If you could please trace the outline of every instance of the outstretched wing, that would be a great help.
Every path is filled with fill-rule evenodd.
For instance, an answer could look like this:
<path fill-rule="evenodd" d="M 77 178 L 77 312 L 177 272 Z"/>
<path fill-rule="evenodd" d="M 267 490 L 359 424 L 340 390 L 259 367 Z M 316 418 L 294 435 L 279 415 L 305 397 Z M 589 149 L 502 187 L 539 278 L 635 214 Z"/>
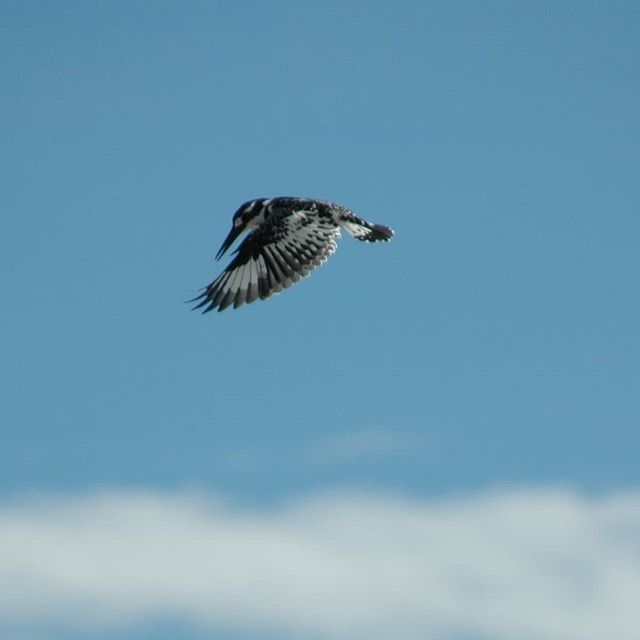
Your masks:
<path fill-rule="evenodd" d="M 246 237 L 237 250 L 237 255 L 220 275 L 194 300 L 201 300 L 195 308 L 202 308 L 206 312 L 216 309 L 221 311 L 232 305 L 236 308 L 245 303 L 251 303 L 258 299 L 265 299 L 291 286 L 323 263 L 336 249 L 336 240 L 340 234 L 339 227 L 329 218 L 320 217 L 314 212 L 298 211 L 284 216 L 275 212 L 259 227 Z"/>

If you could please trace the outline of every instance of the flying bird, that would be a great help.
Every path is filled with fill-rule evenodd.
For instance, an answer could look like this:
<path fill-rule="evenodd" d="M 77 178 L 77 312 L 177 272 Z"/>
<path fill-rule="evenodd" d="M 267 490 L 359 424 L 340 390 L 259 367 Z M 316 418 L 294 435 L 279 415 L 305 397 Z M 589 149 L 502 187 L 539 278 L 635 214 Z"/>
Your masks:
<path fill-rule="evenodd" d="M 203 308 L 203 314 L 215 309 L 221 311 L 232 305 L 236 308 L 244 304 L 267 298 L 291 286 L 326 261 L 336 248 L 336 242 L 343 229 L 358 240 L 370 242 L 387 241 L 394 235 L 390 228 L 363 220 L 345 207 L 334 202 L 295 197 L 256 198 L 241 205 L 234 215 L 232 227 L 216 256 L 219 260 L 244 231 L 250 232 L 235 251 L 235 256 L 226 269 L 192 301 L 200 301 L 193 309 Z"/>

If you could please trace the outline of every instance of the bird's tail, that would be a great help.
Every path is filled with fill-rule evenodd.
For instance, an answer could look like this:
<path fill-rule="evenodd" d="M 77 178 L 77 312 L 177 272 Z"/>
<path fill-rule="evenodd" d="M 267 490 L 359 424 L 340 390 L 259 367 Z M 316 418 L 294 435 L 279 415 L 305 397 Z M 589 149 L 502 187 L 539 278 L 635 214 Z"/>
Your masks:
<path fill-rule="evenodd" d="M 351 213 L 349 216 L 342 216 L 339 222 L 340 226 L 346 230 L 353 237 L 361 241 L 373 242 L 380 241 L 388 241 L 393 237 L 394 233 L 392 229 L 383 225 L 372 223 L 358 217 Z"/>

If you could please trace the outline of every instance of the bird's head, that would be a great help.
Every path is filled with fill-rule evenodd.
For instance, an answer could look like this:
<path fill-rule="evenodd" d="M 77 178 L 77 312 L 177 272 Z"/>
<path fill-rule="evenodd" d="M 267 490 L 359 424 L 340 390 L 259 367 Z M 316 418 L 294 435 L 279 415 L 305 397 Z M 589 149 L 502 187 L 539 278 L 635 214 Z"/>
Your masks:
<path fill-rule="evenodd" d="M 233 216 L 233 222 L 232 227 L 219 250 L 216 256 L 216 260 L 222 257 L 240 234 L 245 231 L 256 227 L 264 221 L 266 206 L 269 202 L 269 199 L 262 198 L 246 202 L 240 206 Z"/>

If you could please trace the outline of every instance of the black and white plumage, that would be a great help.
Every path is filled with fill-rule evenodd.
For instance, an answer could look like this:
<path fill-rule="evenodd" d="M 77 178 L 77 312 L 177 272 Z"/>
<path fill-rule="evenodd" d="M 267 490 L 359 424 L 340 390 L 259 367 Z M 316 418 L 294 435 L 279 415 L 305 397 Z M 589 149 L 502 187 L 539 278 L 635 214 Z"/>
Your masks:
<path fill-rule="evenodd" d="M 335 251 L 341 228 L 360 241 L 388 241 L 394 234 L 390 228 L 363 220 L 348 209 L 333 202 L 293 197 L 258 198 L 245 203 L 234 214 L 232 228 L 215 258 L 221 258 L 243 231 L 250 231 L 235 252 L 235 257 L 226 268 L 195 300 L 200 300 L 194 309 L 203 308 L 203 313 L 215 309 L 221 311 L 232 305 L 235 309 L 243 304 L 267 298 L 288 288 L 322 264 Z"/>

